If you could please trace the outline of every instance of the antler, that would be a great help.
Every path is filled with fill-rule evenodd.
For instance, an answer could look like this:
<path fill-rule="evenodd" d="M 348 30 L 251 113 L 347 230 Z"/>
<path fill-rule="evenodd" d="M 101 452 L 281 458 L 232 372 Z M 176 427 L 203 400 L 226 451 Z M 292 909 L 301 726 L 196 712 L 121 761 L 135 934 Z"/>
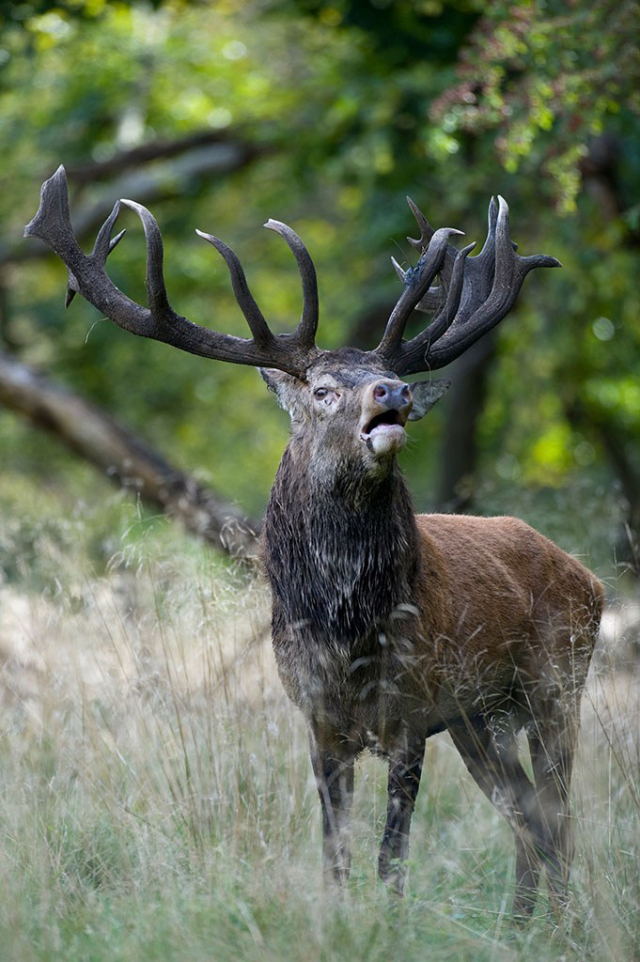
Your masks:
<path fill-rule="evenodd" d="M 42 186 L 40 208 L 25 230 L 25 236 L 38 236 L 56 252 L 68 269 L 67 307 L 78 292 L 116 324 L 133 333 L 168 343 L 192 354 L 245 365 L 271 367 L 304 379 L 307 369 L 320 354 L 314 343 L 318 324 L 318 296 L 316 274 L 311 257 L 297 234 L 282 222 L 269 220 L 265 226 L 282 235 L 295 257 L 303 286 L 303 312 L 293 333 L 274 335 L 250 292 L 242 267 L 235 253 L 216 236 L 196 231 L 222 255 L 230 272 L 233 290 L 253 336 L 247 339 L 220 333 L 190 322 L 174 311 L 168 300 L 163 274 L 163 247 L 160 229 L 149 210 L 131 200 L 118 201 L 100 230 L 91 255 L 82 253 L 71 228 L 65 169 L 61 166 Z M 508 206 L 502 197 L 490 202 L 487 239 L 479 256 L 468 258 L 474 243 L 458 251 L 448 241 L 449 236 L 463 233 L 449 227 L 434 231 L 416 205 L 407 198 L 420 230 L 420 239 L 407 239 L 422 252 L 416 267 L 405 271 L 392 259 L 405 287 L 388 321 L 381 342 L 373 353 L 400 376 L 446 366 L 504 318 L 515 302 L 526 275 L 534 268 L 561 266 L 555 258 L 543 255 L 518 256 L 509 235 Z M 111 235 L 122 202 L 141 218 L 146 238 L 148 308 L 136 303 L 118 289 L 106 274 L 106 259 L 125 234 Z M 438 312 L 428 327 L 407 342 L 402 337 L 412 311 Z M 430 286 L 438 275 L 440 286 Z"/>
<path fill-rule="evenodd" d="M 85 255 L 81 250 L 71 228 L 65 167 L 60 166 L 54 175 L 42 185 L 40 209 L 24 230 L 25 236 L 38 236 L 50 246 L 66 265 L 69 274 L 66 303 L 70 304 L 75 294 L 79 293 L 112 321 L 134 334 L 162 341 L 196 355 L 241 364 L 275 368 L 301 378 L 318 352 L 314 344 L 318 321 L 318 304 L 316 274 L 311 258 L 299 237 L 288 226 L 272 220 L 265 225 L 281 234 L 294 254 L 302 278 L 304 302 L 302 318 L 293 333 L 273 335 L 248 287 L 244 272 L 235 253 L 215 236 L 196 231 L 222 254 L 229 269 L 235 296 L 251 330 L 252 338 L 247 339 L 217 332 L 192 323 L 175 312 L 168 301 L 163 274 L 163 247 L 161 234 L 155 219 L 146 208 L 130 200 L 118 201 L 99 233 L 91 255 Z M 135 211 L 141 219 L 145 233 L 147 252 L 146 280 L 148 297 L 148 308 L 136 303 L 118 289 L 106 274 L 106 259 L 125 233 L 110 237 L 122 203 Z"/>
<path fill-rule="evenodd" d="M 395 268 L 404 283 L 404 289 L 390 317 L 381 342 L 375 351 L 399 376 L 440 368 L 450 363 L 502 320 L 514 305 L 526 275 L 534 268 L 562 266 L 557 259 L 544 255 L 519 256 L 509 234 L 509 209 L 505 200 L 498 196 L 498 205 L 492 197 L 489 207 L 487 238 L 480 255 L 467 259 L 475 243 L 459 251 L 446 241 L 449 235 L 462 233 L 451 229 L 433 230 L 420 210 L 407 198 L 421 231 L 420 240 L 407 239 L 423 252 L 416 266 L 404 272 L 392 257 Z M 404 329 L 413 310 L 432 311 L 440 309 L 436 317 L 422 332 L 409 341 L 403 340 Z M 429 287 L 438 273 L 442 282 L 440 286 Z"/>

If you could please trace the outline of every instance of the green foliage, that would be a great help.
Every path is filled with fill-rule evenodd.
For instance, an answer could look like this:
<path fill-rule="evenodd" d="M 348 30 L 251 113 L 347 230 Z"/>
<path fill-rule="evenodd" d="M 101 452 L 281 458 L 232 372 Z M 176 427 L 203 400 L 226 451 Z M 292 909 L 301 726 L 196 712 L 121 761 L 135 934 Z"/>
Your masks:
<path fill-rule="evenodd" d="M 458 83 L 432 104 L 432 119 L 453 134 L 461 130 L 473 134 L 491 130 L 498 157 L 507 170 L 515 173 L 528 158 L 552 179 L 559 208 L 565 214 L 576 210 L 576 201 L 581 188 L 581 166 L 589 155 L 589 140 L 611 127 L 625 113 L 640 116 L 640 13 L 636 3 L 601 0 L 591 3 L 539 2 L 535 0 L 508 4 L 495 0 L 485 5 L 484 15 L 461 50 Z"/>

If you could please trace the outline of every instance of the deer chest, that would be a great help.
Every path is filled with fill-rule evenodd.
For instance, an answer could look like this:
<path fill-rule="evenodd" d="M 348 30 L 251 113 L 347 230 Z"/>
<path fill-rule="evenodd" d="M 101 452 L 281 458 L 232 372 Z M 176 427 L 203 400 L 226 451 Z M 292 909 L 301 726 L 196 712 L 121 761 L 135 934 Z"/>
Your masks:
<path fill-rule="evenodd" d="M 424 647 L 396 624 L 390 623 L 349 644 L 321 637 L 304 625 L 280 626 L 274 618 L 273 644 L 279 673 L 287 694 L 302 711 L 309 722 L 321 720 L 326 727 L 361 744 L 385 749 L 387 742 L 394 740 L 399 729 L 405 726 L 410 718 L 426 731 L 434 726 L 438 717 L 432 668 L 424 656 Z"/>

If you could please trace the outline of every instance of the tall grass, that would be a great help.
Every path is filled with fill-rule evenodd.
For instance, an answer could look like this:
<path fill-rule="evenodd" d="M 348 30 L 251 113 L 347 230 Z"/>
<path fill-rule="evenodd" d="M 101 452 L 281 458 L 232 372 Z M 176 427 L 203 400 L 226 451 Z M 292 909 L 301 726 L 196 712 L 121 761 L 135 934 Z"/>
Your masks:
<path fill-rule="evenodd" d="M 354 870 L 345 893 L 324 893 L 320 877 L 320 819 L 302 722 L 282 692 L 273 665 L 268 634 L 268 601 L 264 587 L 244 574 L 213 565 L 202 551 L 184 542 L 129 538 L 111 566 L 95 570 L 71 538 L 60 537 L 53 526 L 32 536 L 40 539 L 29 565 L 12 569 L 0 591 L 1 726 L 0 753 L 0 959 L 13 962 L 103 960 L 390 960 L 634 960 L 640 958 L 640 751 L 638 679 L 634 665 L 612 665 L 601 655 L 585 698 L 583 730 L 573 793 L 577 843 L 570 909 L 561 925 L 547 914 L 544 896 L 528 929 L 516 931 L 508 920 L 514 873 L 511 831 L 471 781 L 446 735 L 430 739 L 414 826 L 408 896 L 398 904 L 376 880 L 377 845 L 384 821 L 386 772 L 381 762 L 365 756 L 358 766 L 354 816 Z M 25 553 L 23 528 L 16 550 Z"/>

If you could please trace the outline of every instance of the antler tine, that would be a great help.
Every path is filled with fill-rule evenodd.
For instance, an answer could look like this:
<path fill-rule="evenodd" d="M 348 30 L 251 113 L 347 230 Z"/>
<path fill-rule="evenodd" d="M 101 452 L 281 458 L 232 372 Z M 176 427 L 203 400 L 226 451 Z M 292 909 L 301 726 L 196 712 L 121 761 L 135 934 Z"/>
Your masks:
<path fill-rule="evenodd" d="M 392 265 L 401 281 L 404 283 L 406 275 L 406 272 L 397 261 L 394 256 L 391 256 Z"/>
<path fill-rule="evenodd" d="M 462 280 L 462 291 L 452 319 L 450 315 L 454 301 L 451 289 L 441 318 L 437 318 L 433 325 L 407 344 L 402 344 L 392 366 L 397 374 L 404 375 L 443 367 L 455 359 L 504 318 L 514 304 L 527 274 L 535 268 L 562 266 L 556 258 L 545 255 L 518 256 L 509 233 L 509 208 L 504 198 L 498 196 L 498 205 L 492 200 L 489 210 L 488 238 L 480 254 L 466 263 Z M 467 250 L 459 252 L 454 271 L 457 276 L 461 256 Z M 434 328 L 438 328 L 438 338 L 433 337 Z"/>
<path fill-rule="evenodd" d="M 498 213 L 496 227 L 496 281 L 500 284 L 508 280 L 512 272 L 521 278 L 521 283 L 531 270 L 540 267 L 562 267 L 561 262 L 555 257 L 548 255 L 533 255 L 521 256 L 516 253 L 518 246 L 511 240 L 509 230 L 509 207 L 506 201 L 502 196 L 498 195 Z"/>
<path fill-rule="evenodd" d="M 431 313 L 439 308 L 445 298 L 445 291 L 443 285 L 439 285 L 430 288 L 416 305 L 414 310 Z M 391 260 L 392 264 L 400 280 L 404 283 L 406 275 L 406 272 L 400 265 L 392 255 Z"/>
<path fill-rule="evenodd" d="M 111 213 L 100 229 L 93 247 L 92 256 L 97 259 L 100 259 L 104 265 L 108 256 L 115 248 L 126 233 L 126 229 L 121 230 L 113 239 L 111 235 L 112 230 L 120 211 L 120 201 L 116 201 Z"/>
<path fill-rule="evenodd" d="M 147 256 L 146 261 L 146 282 L 148 301 L 148 305 L 152 315 L 161 323 L 166 322 L 174 313 L 168 301 L 163 271 L 163 242 L 159 227 L 155 219 L 148 209 L 134 201 L 122 198 L 121 203 L 135 212 L 141 220 L 145 235 Z"/>
<path fill-rule="evenodd" d="M 492 195 L 489 205 L 487 219 L 487 235 L 481 251 L 477 256 L 470 258 L 466 265 L 464 283 L 460 302 L 455 320 L 457 325 L 463 324 L 477 308 L 478 304 L 484 302 L 490 294 L 494 280 L 496 252 L 496 230 L 498 214 L 498 204 Z"/>
<path fill-rule="evenodd" d="M 406 200 L 415 218 L 420 231 L 420 237 L 418 240 L 407 236 L 407 240 L 415 249 L 422 250 L 427 247 L 435 232 L 420 209 L 408 195 Z"/>
<path fill-rule="evenodd" d="M 498 206 L 495 196 L 491 195 L 487 216 L 487 235 L 483 246 L 476 259 L 478 261 L 489 259 L 493 260 L 495 257 L 495 244 L 496 228 L 498 216 Z"/>
<path fill-rule="evenodd" d="M 453 246 L 449 245 L 441 273 L 444 283 L 430 288 L 414 308 L 419 312 L 431 313 L 442 306 L 442 302 L 447 300 L 447 289 L 450 285 L 453 269 L 459 253 Z M 419 240 L 407 237 L 407 241 L 421 251 L 435 231 L 431 226 L 424 215 L 411 198 L 407 197 L 407 201 L 421 229 L 421 236 Z M 489 204 L 487 237 L 480 254 L 475 258 L 476 262 L 488 253 L 493 259 L 495 255 L 494 245 L 495 228 L 498 212 L 498 206 L 493 196 Z M 404 282 L 406 273 L 392 255 L 392 264 L 401 281 Z"/>
<path fill-rule="evenodd" d="M 382 340 L 374 352 L 388 359 L 394 358 L 400 349 L 403 335 L 406 324 L 417 303 L 421 300 L 429 288 L 431 282 L 441 269 L 448 244 L 448 237 L 462 232 L 452 228 L 441 228 L 434 233 L 417 266 L 404 272 L 404 289 L 390 316 Z"/>
<path fill-rule="evenodd" d="M 24 230 L 24 236 L 36 236 L 43 240 L 60 258 L 68 269 L 67 302 L 71 301 L 76 292 L 81 293 L 104 313 L 121 326 L 143 336 L 153 337 L 153 325 L 150 311 L 130 299 L 116 288 L 105 273 L 106 258 L 104 250 L 119 208 L 117 204 L 100 231 L 93 253 L 87 256 L 83 254 L 73 233 L 69 213 L 68 194 L 65 168 L 61 165 L 52 177 L 42 184 L 39 210 Z"/>
<path fill-rule="evenodd" d="M 272 230 L 280 234 L 285 240 L 295 257 L 302 283 L 303 293 L 303 309 L 300 321 L 292 336 L 298 338 L 300 343 L 311 348 L 315 346 L 315 336 L 317 331 L 319 315 L 319 305 L 317 279 L 315 268 L 310 255 L 300 238 L 288 225 L 274 219 L 270 219 L 263 225 L 268 229 Z"/>
<path fill-rule="evenodd" d="M 68 271 L 67 304 L 79 292 L 109 319 L 130 332 L 164 342 L 196 355 L 241 364 L 276 368 L 302 379 L 317 350 L 306 338 L 272 334 L 250 293 L 241 267 L 235 254 L 217 239 L 199 232 L 222 253 L 229 267 L 236 296 L 254 337 L 248 339 L 220 333 L 192 323 L 174 311 L 168 301 L 163 274 L 163 246 L 159 226 L 147 209 L 133 201 L 122 201 L 141 218 L 145 234 L 147 253 L 147 284 L 149 307 L 145 307 L 130 299 L 116 287 L 106 273 L 106 258 L 123 236 L 124 231 L 112 239 L 110 235 L 121 206 L 117 202 L 98 235 L 92 253 L 86 256 L 80 249 L 71 227 L 65 169 L 61 166 L 42 186 L 40 206 L 36 215 L 25 229 L 25 236 L 39 236 L 61 258 Z"/>
<path fill-rule="evenodd" d="M 223 257 L 228 267 L 235 296 L 257 344 L 266 344 L 273 340 L 273 335 L 268 326 L 265 319 L 249 289 L 244 271 L 235 252 L 222 241 L 215 236 L 196 229 L 196 234 L 210 243 Z"/>
<path fill-rule="evenodd" d="M 465 292 L 465 300 L 473 300 L 472 287 L 478 287 L 483 288 L 484 292 L 480 297 L 487 297 L 491 289 L 496 256 L 496 233 L 499 211 L 499 206 L 494 195 L 492 196 L 489 204 L 487 218 L 487 235 L 483 246 L 479 254 L 470 261 L 468 273 L 470 281 Z M 513 249 L 517 251 L 517 244 L 510 241 Z"/>
<path fill-rule="evenodd" d="M 437 287 L 425 294 L 425 296 L 415 309 L 430 312 L 438 308 L 446 295 L 445 293 L 450 283 L 453 266 L 458 250 L 452 245 L 447 245 L 440 273 L 444 285 L 442 290 Z M 407 241 L 414 247 L 422 252 L 427 247 L 435 232 L 423 213 L 410 197 L 406 199 L 420 229 L 421 234 L 419 239 L 407 237 Z"/>
<path fill-rule="evenodd" d="M 439 313 L 424 331 L 408 342 L 404 349 L 406 353 L 420 352 L 423 357 L 426 351 L 444 335 L 455 319 L 460 303 L 464 282 L 466 259 L 477 244 L 473 243 L 458 251 L 454 263 L 451 280 L 444 305 Z"/>
<path fill-rule="evenodd" d="M 104 269 L 107 258 L 126 234 L 126 228 L 119 232 L 116 237 L 111 238 L 112 229 L 120 211 L 120 201 L 116 201 L 111 213 L 100 229 L 96 239 L 92 253 L 92 257 L 96 263 L 101 263 Z M 65 307 L 69 307 L 75 296 L 79 291 L 75 277 L 68 271 L 69 275 L 65 300 Z"/>

